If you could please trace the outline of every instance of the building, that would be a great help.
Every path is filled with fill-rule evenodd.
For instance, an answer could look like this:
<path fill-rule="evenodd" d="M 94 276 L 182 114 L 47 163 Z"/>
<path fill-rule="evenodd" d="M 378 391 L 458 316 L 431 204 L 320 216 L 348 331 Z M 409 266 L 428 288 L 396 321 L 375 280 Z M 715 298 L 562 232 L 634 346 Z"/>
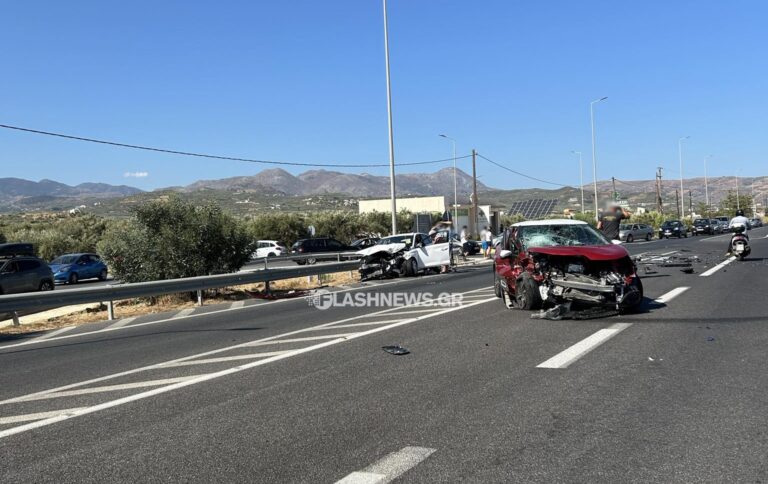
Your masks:
<path fill-rule="evenodd" d="M 435 212 L 442 213 L 450 206 L 446 204 L 445 196 L 433 196 L 431 197 L 423 197 L 401 198 L 396 198 L 396 207 L 398 211 L 405 210 L 414 213 Z M 391 212 L 391 198 L 384 199 L 359 200 L 358 205 L 359 214 L 375 212 Z"/>

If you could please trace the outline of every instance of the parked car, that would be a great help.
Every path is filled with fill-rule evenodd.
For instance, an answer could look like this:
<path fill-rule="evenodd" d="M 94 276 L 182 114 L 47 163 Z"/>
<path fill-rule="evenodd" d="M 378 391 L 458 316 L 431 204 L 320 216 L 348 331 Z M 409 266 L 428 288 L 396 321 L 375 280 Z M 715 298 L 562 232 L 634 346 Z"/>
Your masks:
<path fill-rule="evenodd" d="M 634 264 L 625 248 L 617 241 L 612 242 L 585 222 L 567 219 L 518 222 L 507 230 L 494 258 L 494 289 L 496 296 L 502 299 L 507 307 L 530 310 L 550 306 L 555 306 L 565 311 L 572 311 L 580 306 L 601 311 L 629 311 L 637 308 L 643 300 L 643 288 Z"/>
<path fill-rule="evenodd" d="M 467 256 L 479 254 L 481 250 L 481 244 L 479 241 L 468 239 L 465 245 L 462 245 L 459 236 L 453 233 L 452 238 L 453 245 L 459 248 L 459 253 L 463 253 L 463 255 Z"/>
<path fill-rule="evenodd" d="M 699 218 L 694 220 L 692 230 L 691 232 L 692 236 L 701 235 L 713 235 L 717 233 L 719 226 L 719 222 L 714 219 Z"/>
<path fill-rule="evenodd" d="M 87 253 L 75 253 L 62 255 L 53 260 L 49 265 L 54 274 L 54 282 L 75 284 L 84 279 L 92 279 L 97 278 L 102 281 L 106 280 L 108 275 L 108 270 L 106 265 L 97 254 Z"/>
<path fill-rule="evenodd" d="M 350 246 L 358 250 L 364 249 L 372 246 L 376 244 L 380 239 L 377 237 L 365 237 L 353 241 Z"/>
<path fill-rule="evenodd" d="M 48 291 L 54 289 L 54 278 L 53 273 L 45 261 L 33 256 L 13 256 L 0 258 L 0 294 L 9 294 L 36 291 Z"/>
<path fill-rule="evenodd" d="M 659 239 L 664 238 L 676 237 L 680 238 L 688 236 L 688 229 L 685 224 L 678 220 L 670 220 L 672 221 L 667 221 L 662 224 L 659 230 Z"/>
<path fill-rule="evenodd" d="M 636 240 L 643 240 L 650 241 L 653 237 L 653 227 L 643 224 L 621 224 L 619 235 L 620 240 L 630 243 Z"/>
<path fill-rule="evenodd" d="M 295 255 L 313 255 L 313 257 L 295 261 L 300 265 L 309 264 L 313 264 L 319 260 L 330 260 L 336 258 L 328 253 L 352 251 L 358 250 L 353 247 L 345 244 L 335 239 L 328 237 L 317 237 L 308 239 L 301 239 L 295 242 L 291 248 L 291 253 Z"/>
<path fill-rule="evenodd" d="M 720 217 L 716 217 L 716 218 L 722 227 L 723 228 L 723 232 L 728 232 L 729 230 L 730 218 L 726 216 L 718 216 Z"/>
<path fill-rule="evenodd" d="M 252 258 L 258 259 L 279 256 L 285 254 L 288 252 L 285 246 L 277 241 L 273 240 L 258 240 L 256 246 L 256 251 L 252 254 Z"/>
<path fill-rule="evenodd" d="M 763 224 L 762 219 L 758 218 L 754 218 L 750 220 L 751 226 L 754 228 L 758 228 L 763 226 Z"/>

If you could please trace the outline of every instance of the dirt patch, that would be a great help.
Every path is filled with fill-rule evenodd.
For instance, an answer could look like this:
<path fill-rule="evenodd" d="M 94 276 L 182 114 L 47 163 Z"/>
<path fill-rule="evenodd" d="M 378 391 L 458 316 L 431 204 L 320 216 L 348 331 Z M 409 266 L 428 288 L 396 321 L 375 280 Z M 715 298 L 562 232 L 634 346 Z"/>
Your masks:
<path fill-rule="evenodd" d="M 196 301 L 192 294 L 172 294 L 149 299 L 138 299 L 115 301 L 115 318 L 121 319 L 163 312 L 171 312 L 196 307 Z M 106 303 L 97 308 L 92 308 L 38 322 L 0 328 L 0 334 L 19 334 L 43 331 L 104 321 L 108 319 L 108 313 Z M 270 290 L 276 293 L 283 293 L 291 291 L 302 291 L 331 286 L 335 287 L 353 284 L 359 282 L 359 276 L 356 271 L 351 271 L 290 279 L 270 283 Z M 203 299 L 205 305 L 223 304 L 237 301 L 254 299 L 254 294 L 265 292 L 265 283 L 259 283 L 204 291 Z"/>

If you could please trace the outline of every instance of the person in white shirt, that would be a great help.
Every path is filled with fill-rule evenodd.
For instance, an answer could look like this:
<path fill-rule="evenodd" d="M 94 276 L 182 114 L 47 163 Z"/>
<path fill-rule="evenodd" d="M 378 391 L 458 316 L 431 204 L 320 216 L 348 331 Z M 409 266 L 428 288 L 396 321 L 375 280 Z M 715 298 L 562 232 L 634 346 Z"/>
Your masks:
<path fill-rule="evenodd" d="M 490 227 L 486 227 L 484 231 L 483 238 L 485 253 L 485 258 L 490 258 L 491 246 L 492 244 L 493 234 L 490 229 Z"/>
<path fill-rule="evenodd" d="M 729 230 L 733 230 L 737 226 L 744 226 L 744 231 L 743 235 L 749 240 L 746 230 L 750 227 L 748 218 L 744 216 L 743 210 L 739 209 L 736 212 L 736 216 L 730 220 L 729 225 Z M 732 251 L 732 246 L 730 240 L 729 245 L 728 251 L 725 255 L 730 255 Z"/>

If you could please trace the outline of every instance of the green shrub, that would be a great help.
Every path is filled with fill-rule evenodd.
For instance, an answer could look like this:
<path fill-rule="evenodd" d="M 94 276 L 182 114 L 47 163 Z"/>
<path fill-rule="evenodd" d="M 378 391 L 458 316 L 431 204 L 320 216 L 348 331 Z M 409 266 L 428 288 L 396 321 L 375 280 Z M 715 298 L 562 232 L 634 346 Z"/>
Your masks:
<path fill-rule="evenodd" d="M 271 213 L 255 216 L 248 224 L 248 231 L 253 240 L 275 240 L 284 243 L 289 247 L 297 240 L 308 236 L 307 228 L 309 224 L 304 215 L 295 213 Z"/>

